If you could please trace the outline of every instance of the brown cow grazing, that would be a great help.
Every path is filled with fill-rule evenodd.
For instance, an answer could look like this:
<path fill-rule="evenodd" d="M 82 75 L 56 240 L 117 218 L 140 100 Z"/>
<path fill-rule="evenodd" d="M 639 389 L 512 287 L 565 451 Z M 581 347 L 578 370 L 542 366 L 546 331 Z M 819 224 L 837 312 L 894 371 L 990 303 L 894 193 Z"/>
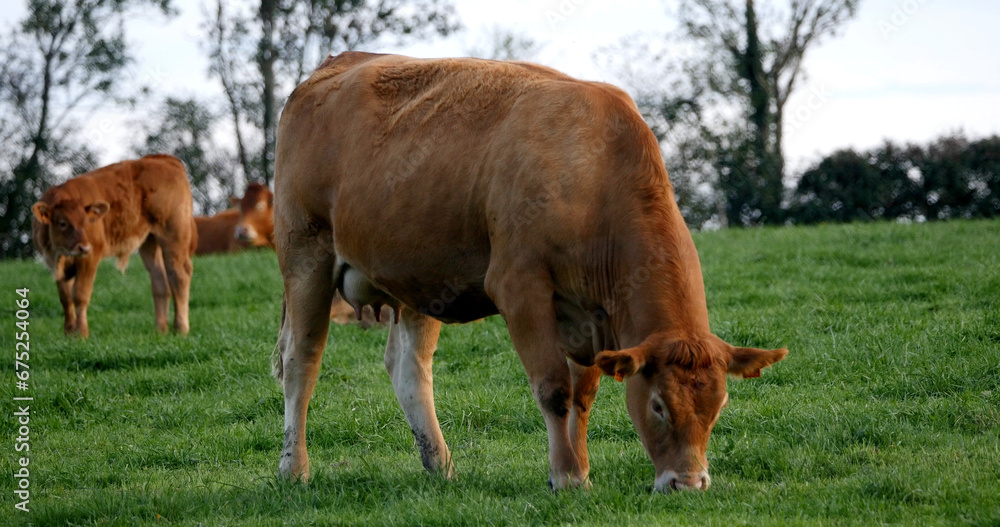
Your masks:
<path fill-rule="evenodd" d="M 277 139 L 275 179 L 275 242 L 286 291 L 275 371 L 285 390 L 285 428 L 280 473 L 293 478 L 308 478 L 305 419 L 328 334 L 327 309 L 337 289 L 351 305 L 391 305 L 402 314 L 391 326 L 384 362 L 427 469 L 450 477 L 453 463 L 438 424 L 433 401 L 431 361 L 442 322 L 465 322 L 499 312 L 505 319 L 548 431 L 550 484 L 556 489 L 588 484 L 587 422 L 602 373 L 625 381 L 628 411 L 656 471 L 655 489 L 703 489 L 709 486 L 706 453 L 710 432 L 727 400 L 726 374 L 750 378 L 786 356 L 787 351 L 733 347 L 710 332 L 701 268 L 695 246 L 677 207 L 656 139 L 625 92 L 606 84 L 580 81 L 535 64 L 468 59 L 422 60 L 398 56 L 346 52 L 328 60 L 291 94 L 281 117 Z"/>
<path fill-rule="evenodd" d="M 64 312 L 64 328 L 67 334 L 89 335 L 87 311 L 99 262 L 110 255 L 118 259 L 118 268 L 124 271 L 133 252 L 138 249 L 151 278 L 157 329 L 166 333 L 169 297 L 173 296 L 175 311 L 174 330 L 184 335 L 189 331 L 188 304 L 192 267 L 191 258 L 198 240 L 192 216 L 192 196 L 184 166 L 176 157 L 165 155 L 150 155 L 137 160 L 123 161 L 75 177 L 46 191 L 41 200 L 33 205 L 33 238 L 35 246 L 55 278 Z"/>
<path fill-rule="evenodd" d="M 251 247 L 273 247 L 273 195 L 266 185 L 250 182 L 242 198 L 230 198 L 233 207 L 212 216 L 201 216 L 195 217 L 198 233 L 197 255 L 233 252 Z"/>

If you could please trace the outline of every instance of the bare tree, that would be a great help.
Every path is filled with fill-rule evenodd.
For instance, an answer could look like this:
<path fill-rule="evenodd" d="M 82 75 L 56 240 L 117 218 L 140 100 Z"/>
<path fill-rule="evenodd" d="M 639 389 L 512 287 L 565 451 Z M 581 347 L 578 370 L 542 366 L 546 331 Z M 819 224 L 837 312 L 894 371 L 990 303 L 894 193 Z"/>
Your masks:
<path fill-rule="evenodd" d="M 326 54 L 355 49 L 389 36 L 395 36 L 400 39 L 425 37 L 432 33 L 446 35 L 458 28 L 453 8 L 443 0 L 264 0 L 236 7 L 217 0 L 214 16 L 209 25 L 209 52 L 213 63 L 211 71 L 222 83 L 236 129 L 239 155 L 247 179 L 271 183 L 277 114 L 286 94 L 319 64 Z M 252 129 L 254 137 L 247 133 L 247 128 Z"/>
<path fill-rule="evenodd" d="M 229 196 L 242 195 L 241 180 L 237 175 L 238 169 L 233 166 L 230 153 L 218 145 L 213 138 L 220 116 L 206 104 L 194 98 L 183 99 L 167 97 L 156 111 L 135 123 L 135 127 L 144 131 L 140 140 L 132 148 L 133 153 L 138 156 L 161 152 L 171 153 L 183 161 L 186 167 L 192 190 L 196 212 L 202 214 L 213 213 L 229 207 Z"/>
<path fill-rule="evenodd" d="M 127 48 L 123 22 L 125 14 L 144 7 L 152 7 L 165 14 L 172 14 L 170 0 L 79 0 L 72 2 L 45 0 L 29 0 L 27 17 L 9 34 L 0 37 L 0 132 L 3 136 L 5 150 L 0 171 L 0 256 L 24 256 L 30 254 L 30 206 L 55 179 L 91 168 L 96 164 L 96 155 L 79 139 L 79 122 L 74 118 L 82 108 L 93 109 L 101 104 L 132 102 L 124 93 L 121 73 L 132 60 Z"/>
<path fill-rule="evenodd" d="M 856 11 L 859 0 L 793 0 L 769 2 L 750 0 L 682 0 L 677 15 L 680 28 L 666 39 L 681 53 L 654 55 L 660 79 L 637 83 L 639 104 L 660 137 L 676 139 L 675 148 L 685 151 L 681 154 L 716 187 L 723 219 L 735 225 L 780 221 L 784 187 L 783 120 L 786 103 L 803 78 L 803 60 L 808 50 L 836 32 Z M 622 48 L 635 50 L 634 40 L 624 42 Z M 619 70 L 628 70 L 622 64 L 618 61 Z"/>

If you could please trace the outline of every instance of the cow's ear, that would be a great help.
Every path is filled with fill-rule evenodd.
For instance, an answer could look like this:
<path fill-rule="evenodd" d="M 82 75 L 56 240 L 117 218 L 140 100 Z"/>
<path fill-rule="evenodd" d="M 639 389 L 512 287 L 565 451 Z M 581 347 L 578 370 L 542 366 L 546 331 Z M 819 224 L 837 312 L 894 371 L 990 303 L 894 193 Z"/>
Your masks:
<path fill-rule="evenodd" d="M 238 198 L 234 196 L 230 196 L 229 200 L 232 207 L 236 207 L 239 206 L 241 202 L 241 198 Z"/>
<path fill-rule="evenodd" d="M 641 370 L 645 364 L 645 355 L 641 347 L 636 347 L 618 351 L 604 351 L 598 354 L 595 358 L 595 365 L 602 370 L 604 374 L 614 377 L 617 381 L 621 381 L 626 377 L 630 376 Z"/>
<path fill-rule="evenodd" d="M 85 207 L 85 211 L 94 218 L 98 218 L 102 216 L 110 210 L 110 205 L 106 201 L 100 200 Z"/>
<path fill-rule="evenodd" d="M 44 224 L 49 224 L 51 221 L 51 211 L 49 207 L 45 202 L 40 201 L 35 203 L 32 207 L 32 212 L 36 219 L 40 222 Z"/>
<path fill-rule="evenodd" d="M 760 370 L 773 364 L 785 358 L 789 350 L 785 348 L 770 350 L 742 347 L 733 347 L 729 350 L 728 373 L 745 378 L 749 378 L 760 377 Z"/>

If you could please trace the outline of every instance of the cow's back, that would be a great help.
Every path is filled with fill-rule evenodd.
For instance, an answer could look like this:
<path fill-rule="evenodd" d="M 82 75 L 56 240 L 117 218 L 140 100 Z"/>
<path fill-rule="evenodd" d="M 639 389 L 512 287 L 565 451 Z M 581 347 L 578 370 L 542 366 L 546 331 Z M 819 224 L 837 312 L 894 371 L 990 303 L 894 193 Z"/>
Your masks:
<path fill-rule="evenodd" d="M 558 254 L 560 245 L 587 252 L 586 240 L 617 212 L 602 208 L 606 199 L 618 192 L 618 176 L 631 177 L 659 159 L 629 145 L 648 130 L 626 94 L 606 85 L 579 81 L 553 70 L 530 64 L 462 59 L 430 60 L 362 54 L 343 54 L 330 61 L 292 94 L 282 115 L 276 159 L 276 209 L 299 207 L 308 215 L 323 218 L 331 211 L 337 255 L 408 305 L 422 306 L 442 296 L 441 283 L 457 283 L 467 287 L 463 297 L 473 305 L 485 299 L 483 284 L 495 243 L 538 244 L 536 253 Z M 529 229 L 533 236 L 518 236 Z M 519 247 L 530 254 L 532 246 Z"/>
<path fill-rule="evenodd" d="M 235 231 L 240 214 L 237 209 L 228 209 L 212 216 L 206 217 L 200 216 L 194 218 L 198 237 L 197 246 L 195 254 L 199 255 L 217 253 L 233 252 L 249 245 L 241 242 L 235 238 Z"/>
<path fill-rule="evenodd" d="M 132 165 L 133 179 L 137 193 L 143 198 L 139 208 L 149 221 L 156 225 L 173 229 L 188 229 L 192 224 L 190 219 L 193 215 L 193 201 L 187 174 L 182 162 L 174 156 L 158 154 L 146 156 L 138 160 L 125 162 Z"/>

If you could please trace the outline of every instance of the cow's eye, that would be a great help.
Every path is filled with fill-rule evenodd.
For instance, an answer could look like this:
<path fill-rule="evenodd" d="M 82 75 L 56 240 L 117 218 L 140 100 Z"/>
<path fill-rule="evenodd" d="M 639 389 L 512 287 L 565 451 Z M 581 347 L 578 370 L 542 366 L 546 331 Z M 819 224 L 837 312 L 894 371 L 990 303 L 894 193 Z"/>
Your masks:
<path fill-rule="evenodd" d="M 60 220 L 59 224 L 59 228 L 63 230 L 64 230 L 67 228 L 68 224 L 65 220 Z"/>
<path fill-rule="evenodd" d="M 657 399 L 659 398 L 654 398 L 650 403 L 650 409 L 654 416 L 661 420 L 666 420 L 666 413 L 662 403 Z"/>

